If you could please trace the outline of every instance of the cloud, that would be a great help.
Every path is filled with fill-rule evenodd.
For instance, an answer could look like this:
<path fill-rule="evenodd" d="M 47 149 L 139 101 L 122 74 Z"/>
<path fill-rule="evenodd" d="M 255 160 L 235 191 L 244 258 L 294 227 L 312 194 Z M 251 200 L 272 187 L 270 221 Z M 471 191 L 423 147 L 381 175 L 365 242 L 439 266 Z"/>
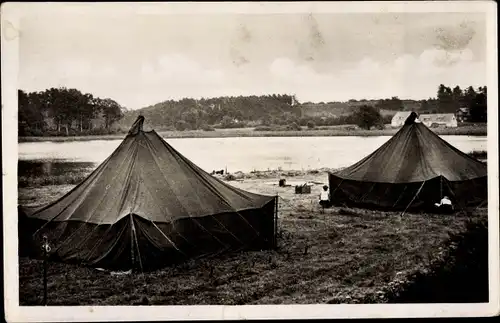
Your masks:
<path fill-rule="evenodd" d="M 164 55 L 153 61 L 143 63 L 141 67 L 141 79 L 147 83 L 156 82 L 160 82 L 164 84 L 179 86 L 185 86 L 186 84 L 211 86 L 212 85 L 220 85 L 224 78 L 224 74 L 221 70 L 205 68 L 198 62 L 180 54 L 171 54 L 167 55 Z"/>
<path fill-rule="evenodd" d="M 318 70 L 314 63 L 284 56 L 276 57 L 262 70 L 251 64 L 247 64 L 237 69 L 222 70 L 213 65 L 203 64 L 187 55 L 176 53 L 166 54 L 144 61 L 140 64 L 118 68 L 102 63 L 91 63 L 77 58 L 69 58 L 47 65 L 34 65 L 28 69 L 23 69 L 25 74 L 22 79 L 21 88 L 29 91 L 40 90 L 53 86 L 73 87 L 100 97 L 110 97 L 131 110 L 169 99 L 179 99 L 183 97 L 209 97 L 231 95 L 254 95 L 278 93 L 296 94 L 300 101 L 345 101 L 350 99 L 398 97 L 420 99 L 435 95 L 439 84 L 479 87 L 486 83 L 486 70 L 485 63 L 477 60 L 473 51 L 468 48 L 460 50 L 447 51 L 442 49 L 429 48 L 415 55 L 403 54 L 391 61 L 379 60 L 367 56 L 349 65 L 344 65 L 340 68 L 333 62 Z M 44 87 L 34 88 L 33 84 L 38 84 L 37 78 L 43 80 Z"/>
<path fill-rule="evenodd" d="M 361 60 L 351 67 L 336 71 L 318 72 L 306 63 L 298 63 L 288 58 L 283 57 L 275 59 L 269 66 L 269 72 L 275 84 L 281 91 L 295 93 L 301 101 L 328 101 L 369 98 L 384 98 L 394 96 L 405 98 L 422 99 L 430 96 L 434 96 L 440 83 L 452 86 L 457 85 L 463 87 L 471 85 L 476 87 L 483 85 L 486 81 L 486 68 L 484 62 L 474 61 L 474 53 L 469 49 L 450 51 L 439 49 L 430 48 L 417 55 L 405 54 L 390 62 L 382 62 L 366 57 Z"/>
<path fill-rule="evenodd" d="M 476 34 L 475 27 L 472 23 L 466 21 L 462 21 L 459 25 L 438 27 L 434 29 L 435 45 L 438 48 L 446 50 L 458 50 L 466 48 Z"/>

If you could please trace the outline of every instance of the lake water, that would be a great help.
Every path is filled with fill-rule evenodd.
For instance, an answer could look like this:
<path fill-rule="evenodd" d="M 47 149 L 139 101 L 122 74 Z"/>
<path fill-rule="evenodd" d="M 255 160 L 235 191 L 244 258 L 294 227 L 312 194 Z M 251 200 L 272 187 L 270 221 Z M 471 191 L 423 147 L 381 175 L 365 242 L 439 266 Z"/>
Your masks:
<path fill-rule="evenodd" d="M 375 150 L 392 137 L 388 136 L 372 137 L 357 137 L 353 136 L 337 137 L 249 137 L 227 138 L 185 138 L 165 139 L 169 144 L 200 167 L 209 172 L 227 168 L 228 172 L 276 169 L 291 170 L 300 170 L 315 169 L 324 167 L 333 168 L 346 167 L 358 161 Z M 107 158 L 119 144 L 122 140 L 95 140 L 91 141 L 19 143 L 19 161 L 36 161 L 43 160 L 49 162 L 92 163 L 96 165 Z M 442 138 L 457 148 L 466 153 L 476 150 L 487 150 L 487 136 L 442 136 Z"/>

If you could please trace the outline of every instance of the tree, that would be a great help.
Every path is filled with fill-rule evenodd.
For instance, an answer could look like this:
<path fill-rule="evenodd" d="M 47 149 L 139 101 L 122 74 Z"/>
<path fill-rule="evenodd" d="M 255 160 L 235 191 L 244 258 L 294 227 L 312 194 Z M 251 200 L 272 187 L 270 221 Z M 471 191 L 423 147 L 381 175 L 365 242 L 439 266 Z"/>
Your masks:
<path fill-rule="evenodd" d="M 105 129 L 109 129 L 112 124 L 116 121 L 123 117 L 123 107 L 122 107 L 115 101 L 111 99 L 107 98 L 105 99 L 99 99 L 98 102 L 98 107 L 102 111 L 105 122 Z"/>
<path fill-rule="evenodd" d="M 462 106 L 463 102 L 463 94 L 461 88 L 458 86 L 457 86 L 453 88 L 452 93 L 452 98 L 455 111 L 459 109 Z"/>
<path fill-rule="evenodd" d="M 472 106 L 477 94 L 472 86 L 469 86 L 464 92 L 463 97 L 463 101 L 464 105 L 470 109 Z"/>
<path fill-rule="evenodd" d="M 471 103 L 470 110 L 471 121 L 476 122 L 487 122 L 487 90 L 486 86 L 484 87 L 479 87 L 479 91 L 475 96 Z"/>
<path fill-rule="evenodd" d="M 43 132 L 48 130 L 48 125 L 54 123 L 58 134 L 63 127 L 67 136 L 70 131 L 83 133 L 92 129 L 92 120 L 102 118 L 107 128 L 123 116 L 125 109 L 111 99 L 102 99 L 94 97 L 88 93 L 83 93 L 76 89 L 62 87 L 60 88 L 51 88 L 43 91 L 27 93 L 21 90 L 18 91 L 19 101 L 19 127 L 20 133 L 33 133 L 32 130 L 36 130 L 39 135 L 43 135 Z"/>
<path fill-rule="evenodd" d="M 97 110 L 94 104 L 94 99 L 92 94 L 84 94 L 79 97 L 78 102 L 78 107 L 77 105 L 79 116 L 79 121 L 78 119 L 80 133 L 84 130 L 84 124 L 86 124 L 89 131 L 91 127 L 91 120 L 96 117 L 98 111 Z"/>
<path fill-rule="evenodd" d="M 176 130 L 183 131 L 187 129 L 187 123 L 183 120 L 178 120 L 175 125 Z"/>
<path fill-rule="evenodd" d="M 437 96 L 440 111 L 447 112 L 454 112 L 455 108 L 453 100 L 452 91 L 449 87 L 447 87 L 442 84 L 441 83 L 438 89 Z"/>
<path fill-rule="evenodd" d="M 235 126 L 234 119 L 229 116 L 225 115 L 227 116 L 224 116 L 221 122 L 221 127 L 224 128 L 231 128 Z"/>
<path fill-rule="evenodd" d="M 366 105 L 362 105 L 356 111 L 353 116 L 356 123 L 359 127 L 365 129 L 369 130 L 375 126 L 379 126 L 383 124 L 382 117 L 378 109 L 377 109 L 372 106 Z"/>
<path fill-rule="evenodd" d="M 187 111 L 182 113 L 180 118 L 185 121 L 187 128 L 190 129 L 194 130 L 199 128 L 200 124 L 203 122 L 199 120 L 199 115 L 197 110 L 195 109 L 190 109 Z"/>
<path fill-rule="evenodd" d="M 263 126 L 270 126 L 271 124 L 270 118 L 269 117 L 265 117 L 260 120 L 260 124 Z"/>
<path fill-rule="evenodd" d="M 301 131 L 303 129 L 295 122 L 294 122 L 290 124 L 285 127 L 289 130 Z"/>
<path fill-rule="evenodd" d="M 42 111 L 41 104 L 37 98 L 33 93 L 27 93 L 21 90 L 18 90 L 18 130 L 21 135 L 35 135 L 40 132 L 44 130 L 46 125 Z"/>
<path fill-rule="evenodd" d="M 389 99 L 384 99 L 380 100 L 377 102 L 375 107 L 379 109 L 398 111 L 402 110 L 403 106 L 403 102 L 396 96 Z"/>

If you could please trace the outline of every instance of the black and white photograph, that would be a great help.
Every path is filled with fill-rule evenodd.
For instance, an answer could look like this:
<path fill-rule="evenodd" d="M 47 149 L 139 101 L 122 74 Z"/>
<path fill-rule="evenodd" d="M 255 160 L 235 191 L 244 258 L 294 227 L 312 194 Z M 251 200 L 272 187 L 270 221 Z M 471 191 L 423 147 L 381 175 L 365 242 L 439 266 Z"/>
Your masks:
<path fill-rule="evenodd" d="M 494 1 L 334 2 L 10 3 L 2 3 L 2 136 L 5 312 L 7 322 L 125 320 L 306 318 L 377 317 L 491 316 L 499 314 L 499 270 L 497 9 Z"/>

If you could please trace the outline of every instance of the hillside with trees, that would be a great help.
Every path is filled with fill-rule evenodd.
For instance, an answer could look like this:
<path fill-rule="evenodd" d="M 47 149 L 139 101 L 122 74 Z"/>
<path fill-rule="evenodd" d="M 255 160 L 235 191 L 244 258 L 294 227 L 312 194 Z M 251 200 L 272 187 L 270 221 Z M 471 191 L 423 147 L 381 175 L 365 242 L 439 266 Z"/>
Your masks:
<path fill-rule="evenodd" d="M 151 126 L 163 130 L 184 130 L 207 129 L 211 127 L 230 128 L 253 126 L 264 123 L 278 124 L 296 121 L 300 118 L 301 110 L 299 106 L 293 104 L 293 97 L 289 95 L 281 95 L 248 96 L 205 98 L 197 100 L 186 98 L 177 101 L 169 100 L 138 110 L 127 113 L 120 123 L 124 127 L 132 123 L 139 114 L 145 116 Z"/>
<path fill-rule="evenodd" d="M 393 115 L 399 111 L 415 111 L 420 114 L 425 113 L 455 113 L 461 109 L 467 111 L 468 122 L 487 122 L 487 86 L 476 89 L 470 86 L 463 90 L 457 86 L 451 88 L 442 84 L 438 87 L 436 97 L 423 100 L 404 100 L 394 97 L 378 100 L 351 100 L 344 102 L 308 102 L 300 103 L 293 95 L 281 94 L 254 96 L 222 97 L 196 99 L 186 98 L 179 100 L 169 100 L 141 109 L 128 111 L 114 100 L 108 98 L 102 99 L 75 89 L 53 88 L 40 92 L 27 93 L 19 89 L 19 136 L 58 136 L 121 133 L 126 132 L 139 114 L 145 116 L 149 126 L 159 130 L 175 130 L 180 131 L 202 129 L 208 131 L 218 128 L 233 128 L 256 127 L 260 129 L 277 129 L 300 130 L 301 126 L 311 129 L 317 126 L 326 126 L 350 124 L 366 129 L 379 128 L 391 121 Z"/>

